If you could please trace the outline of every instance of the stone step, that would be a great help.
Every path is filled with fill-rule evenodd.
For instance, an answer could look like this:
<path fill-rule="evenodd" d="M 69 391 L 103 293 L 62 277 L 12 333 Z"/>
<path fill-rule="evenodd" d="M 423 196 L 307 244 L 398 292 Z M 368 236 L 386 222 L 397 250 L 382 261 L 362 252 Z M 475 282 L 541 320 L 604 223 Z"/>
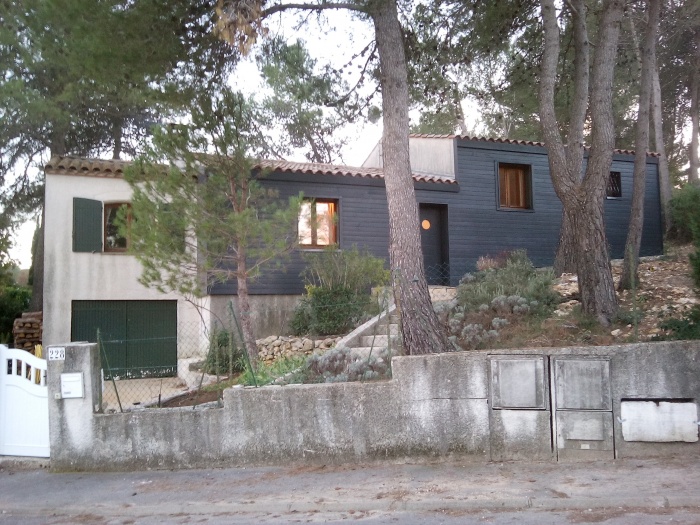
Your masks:
<path fill-rule="evenodd" d="M 388 325 L 384 324 L 379 324 L 369 330 L 370 331 L 365 332 L 366 335 L 389 335 L 396 336 L 400 334 L 399 324 L 393 324 Z"/>
<path fill-rule="evenodd" d="M 367 359 L 370 355 L 377 356 L 382 349 L 383 351 L 383 347 L 379 347 L 375 346 L 374 348 L 370 347 L 355 347 L 351 348 L 352 355 L 359 357 L 363 359 Z M 392 346 L 392 351 L 394 348 Z"/>

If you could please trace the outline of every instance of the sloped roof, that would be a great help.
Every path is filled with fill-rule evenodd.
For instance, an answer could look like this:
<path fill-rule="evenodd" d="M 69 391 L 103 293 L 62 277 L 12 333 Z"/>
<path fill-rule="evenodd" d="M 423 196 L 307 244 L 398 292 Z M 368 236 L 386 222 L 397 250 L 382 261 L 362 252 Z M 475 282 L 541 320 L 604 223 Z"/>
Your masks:
<path fill-rule="evenodd" d="M 439 135 L 441 134 L 410 134 L 411 138 L 451 139 L 457 139 L 469 141 L 486 142 L 514 145 L 544 147 L 546 146 L 544 142 L 501 138 L 485 137 L 471 136 L 467 135 L 449 134 Z M 634 155 L 636 151 L 629 149 L 614 149 L 615 154 Z M 648 151 L 646 156 L 656 157 L 660 155 L 657 152 Z"/>
<path fill-rule="evenodd" d="M 130 163 L 129 161 L 115 160 L 90 159 L 66 156 L 62 157 L 54 156 L 45 166 L 45 171 L 53 174 L 86 176 L 112 178 L 121 178 L 125 169 Z M 272 160 L 264 160 L 257 167 L 268 169 L 283 173 L 299 173 L 317 175 L 324 175 L 347 176 L 362 178 L 380 179 L 384 177 L 383 170 L 375 168 L 365 168 L 326 164 L 293 162 Z M 417 182 L 452 184 L 458 184 L 454 179 L 447 177 L 414 174 L 413 179 Z"/>

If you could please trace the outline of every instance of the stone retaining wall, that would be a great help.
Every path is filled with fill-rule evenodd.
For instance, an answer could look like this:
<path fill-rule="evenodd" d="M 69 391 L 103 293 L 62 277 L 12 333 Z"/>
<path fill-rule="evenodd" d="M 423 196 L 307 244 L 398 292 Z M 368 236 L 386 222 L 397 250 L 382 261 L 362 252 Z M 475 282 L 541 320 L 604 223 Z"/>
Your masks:
<path fill-rule="evenodd" d="M 260 359 L 264 362 L 270 362 L 281 357 L 285 357 L 308 356 L 315 352 L 324 352 L 329 349 L 334 347 L 341 337 L 332 337 L 317 339 L 280 336 L 271 336 L 256 341 Z"/>

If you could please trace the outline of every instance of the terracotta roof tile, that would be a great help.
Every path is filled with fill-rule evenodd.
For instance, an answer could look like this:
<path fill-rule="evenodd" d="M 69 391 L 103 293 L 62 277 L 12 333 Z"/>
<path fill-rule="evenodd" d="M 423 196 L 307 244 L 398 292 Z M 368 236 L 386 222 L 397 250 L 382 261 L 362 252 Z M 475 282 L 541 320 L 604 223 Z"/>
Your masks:
<path fill-rule="evenodd" d="M 89 159 L 74 157 L 52 157 L 45 167 L 45 171 L 53 174 L 119 178 L 123 177 L 124 170 L 130 163 L 129 161 L 113 160 Z M 317 175 L 332 175 L 379 179 L 383 178 L 383 170 L 376 168 L 364 168 L 325 164 L 292 162 L 284 161 L 267 160 L 260 162 L 259 167 L 285 173 L 301 173 Z M 424 182 L 450 184 L 458 184 L 454 179 L 447 177 L 414 174 L 413 179 L 418 182 Z"/>

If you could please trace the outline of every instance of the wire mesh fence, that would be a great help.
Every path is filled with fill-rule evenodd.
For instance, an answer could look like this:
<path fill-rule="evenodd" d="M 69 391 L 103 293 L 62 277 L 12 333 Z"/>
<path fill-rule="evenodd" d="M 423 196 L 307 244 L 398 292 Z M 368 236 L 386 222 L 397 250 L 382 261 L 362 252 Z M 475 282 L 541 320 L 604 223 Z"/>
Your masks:
<path fill-rule="evenodd" d="M 98 334 L 103 371 L 103 411 L 115 412 L 173 405 L 173 398 L 208 388 L 210 393 L 202 394 L 203 399 L 220 399 L 222 387 L 211 386 L 225 382 L 251 368 L 248 354 L 244 351 L 242 329 L 232 306 L 229 302 L 228 315 L 206 326 L 204 322 L 178 323 L 176 333 L 168 334 L 159 333 L 159 337 L 112 337 L 107 330 Z M 361 298 L 332 293 L 306 296 L 293 312 L 288 332 L 258 340 L 257 348 L 261 363 L 268 364 L 281 359 L 304 358 L 325 352 L 336 344 L 340 338 L 365 321 L 387 310 L 394 300 L 390 287 Z M 432 284 L 433 300 L 450 300 L 454 293 L 439 283 L 449 282 L 449 268 L 446 264 L 427 269 L 428 282 Z M 372 345 L 378 351 L 382 345 L 397 347 L 401 332 L 395 326 L 393 333 L 385 328 L 375 329 Z M 400 271 L 391 275 L 394 281 L 407 279 Z M 387 340 L 377 339 L 375 335 L 386 335 Z M 307 337 L 294 337 L 294 334 L 312 334 Z M 410 279 L 409 285 L 415 285 L 415 279 Z"/>

